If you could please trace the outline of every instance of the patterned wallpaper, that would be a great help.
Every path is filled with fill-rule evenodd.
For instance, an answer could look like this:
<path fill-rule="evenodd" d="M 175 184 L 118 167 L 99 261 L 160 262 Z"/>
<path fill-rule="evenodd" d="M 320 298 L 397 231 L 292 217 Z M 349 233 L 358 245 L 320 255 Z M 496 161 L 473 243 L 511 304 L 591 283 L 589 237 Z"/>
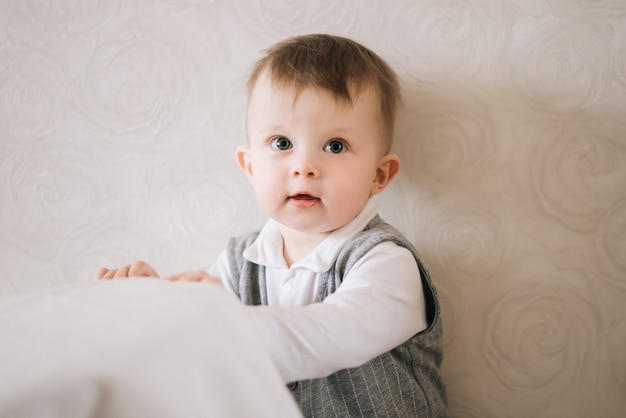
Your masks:
<path fill-rule="evenodd" d="M 226 0 L 0 0 L 0 296 L 70 282 L 88 281 L 100 265 L 119 265 L 139 258 L 151 262 L 164 274 L 209 265 L 232 235 L 260 226 L 263 221 L 250 187 L 234 161 L 234 149 L 245 141 L 245 79 L 260 50 L 288 36 L 322 31 L 352 37 L 379 52 L 400 74 L 407 94 L 395 148 L 404 162 L 399 178 L 379 199 L 384 217 L 404 231 L 420 251 L 438 285 L 444 308 L 445 368 L 452 417 L 621 417 L 626 415 L 626 4 L 623 0 L 398 0 L 394 1 L 346 0 L 324 1 Z"/>

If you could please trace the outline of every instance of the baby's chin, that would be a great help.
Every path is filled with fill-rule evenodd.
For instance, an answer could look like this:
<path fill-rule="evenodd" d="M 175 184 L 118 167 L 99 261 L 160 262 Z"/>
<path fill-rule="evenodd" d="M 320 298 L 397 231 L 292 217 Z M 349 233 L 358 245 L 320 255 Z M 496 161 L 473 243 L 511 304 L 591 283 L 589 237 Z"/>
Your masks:
<path fill-rule="evenodd" d="M 328 235 L 338 229 L 343 225 L 336 226 L 332 224 L 321 224 L 318 222 L 296 222 L 292 220 L 288 220 L 282 221 L 282 223 L 280 219 L 273 218 L 280 226 L 286 230 L 296 232 L 301 234 L 322 235 Z"/>
<path fill-rule="evenodd" d="M 312 208 L 296 208 L 289 202 L 282 206 L 273 210 L 264 210 L 266 214 L 284 228 L 298 233 L 319 235 L 323 234 L 327 235 L 348 224 L 358 215 L 359 211 L 348 211 L 332 210 L 323 204 L 323 200 L 318 202 Z"/>

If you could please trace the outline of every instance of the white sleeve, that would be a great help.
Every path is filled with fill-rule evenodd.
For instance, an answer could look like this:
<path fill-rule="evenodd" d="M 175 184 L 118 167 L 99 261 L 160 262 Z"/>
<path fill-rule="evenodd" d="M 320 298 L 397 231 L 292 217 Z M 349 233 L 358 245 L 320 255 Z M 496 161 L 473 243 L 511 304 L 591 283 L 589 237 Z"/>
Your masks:
<path fill-rule="evenodd" d="M 342 285 L 322 302 L 300 307 L 247 306 L 249 315 L 263 342 L 270 352 L 285 382 L 324 377 L 339 370 L 359 366 L 401 344 L 415 334 L 426 329 L 425 304 L 420 274 L 412 252 L 389 241 L 376 246 L 357 262 L 344 279 Z"/>
<path fill-rule="evenodd" d="M 232 292 L 234 291 L 232 286 L 231 277 L 227 254 L 227 250 L 225 248 L 216 260 L 214 264 L 210 266 L 207 270 L 208 274 L 209 274 L 220 279 L 226 289 Z"/>

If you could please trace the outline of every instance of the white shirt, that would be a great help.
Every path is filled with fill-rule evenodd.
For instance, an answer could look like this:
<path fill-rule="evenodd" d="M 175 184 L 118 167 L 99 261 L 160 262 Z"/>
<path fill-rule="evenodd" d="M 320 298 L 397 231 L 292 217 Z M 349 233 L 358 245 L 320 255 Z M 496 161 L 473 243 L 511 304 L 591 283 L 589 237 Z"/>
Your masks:
<path fill-rule="evenodd" d="M 333 264 L 340 250 L 353 236 L 361 231 L 378 212 L 378 205 L 372 197 L 358 216 L 345 226 L 333 232 L 304 258 L 288 267 L 283 255 L 282 238 L 276 221 L 270 219 L 262 229 L 257 239 L 244 253 L 245 259 L 266 267 L 268 306 L 248 306 L 249 316 L 275 361 L 285 382 L 324 377 L 342 369 L 356 367 L 397 346 L 426 328 L 425 303 L 419 270 L 411 251 L 392 242 L 387 242 L 377 245 L 360 259 L 343 279 L 341 286 L 321 303 L 313 303 L 317 281 Z M 224 251 L 210 270 L 210 274 L 221 278 L 227 288 L 232 290 L 226 252 Z"/>

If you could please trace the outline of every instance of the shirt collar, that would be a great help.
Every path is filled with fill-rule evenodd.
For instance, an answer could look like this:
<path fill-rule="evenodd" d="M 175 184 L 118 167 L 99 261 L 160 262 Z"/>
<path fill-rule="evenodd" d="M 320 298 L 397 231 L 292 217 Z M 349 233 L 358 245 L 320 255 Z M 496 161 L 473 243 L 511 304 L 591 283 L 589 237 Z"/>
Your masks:
<path fill-rule="evenodd" d="M 305 257 L 292 265 L 290 269 L 307 269 L 319 273 L 329 270 L 345 243 L 364 228 L 378 213 L 378 204 L 372 196 L 359 214 L 349 223 L 334 231 L 327 237 Z M 243 255 L 248 261 L 268 267 L 279 268 L 288 268 L 283 256 L 283 241 L 277 221 L 270 219 L 266 223 L 251 246 L 244 251 Z"/>

